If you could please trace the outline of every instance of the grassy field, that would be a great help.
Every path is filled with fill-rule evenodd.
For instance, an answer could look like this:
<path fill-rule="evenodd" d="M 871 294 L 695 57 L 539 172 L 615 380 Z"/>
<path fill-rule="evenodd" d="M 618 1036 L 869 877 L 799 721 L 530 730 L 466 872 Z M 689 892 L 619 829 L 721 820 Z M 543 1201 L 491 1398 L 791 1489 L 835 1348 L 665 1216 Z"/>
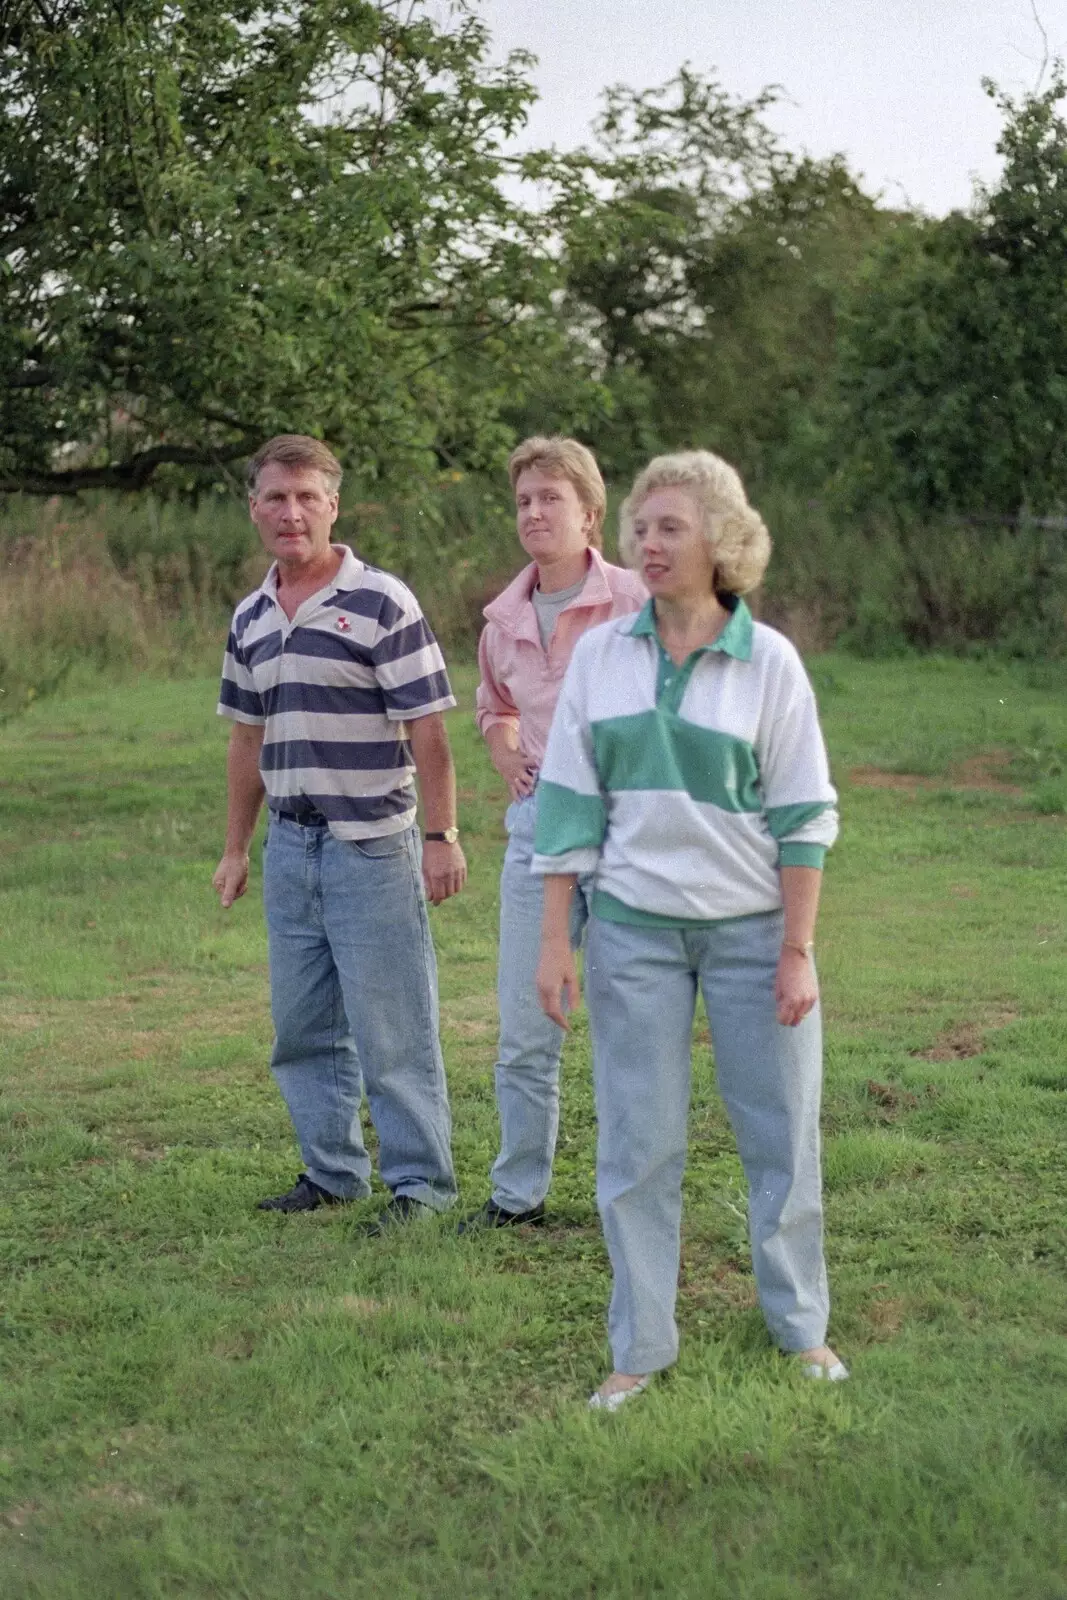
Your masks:
<path fill-rule="evenodd" d="M 168 1596 L 325 1600 L 355 1597 L 728 1597 L 732 1600 L 973 1600 L 1067 1596 L 1067 787 L 1067 679 L 1060 672 L 935 660 L 875 664 L 825 657 L 812 663 L 842 797 L 844 832 L 829 869 L 819 943 L 828 1037 L 825 1120 L 832 1339 L 855 1374 L 844 1387 L 806 1386 L 769 1347 L 748 1276 L 742 1180 L 702 1035 L 696 1053 L 681 1299 L 682 1359 L 670 1378 L 618 1417 L 588 1416 L 582 1401 L 609 1366 L 602 1324 L 609 1280 L 595 1212 L 587 1034 L 579 1016 L 566 1058 L 563 1126 L 549 1229 L 466 1241 L 443 1218 L 378 1241 L 354 1236 L 364 1206 L 286 1220 L 253 1209 L 299 1170 L 287 1119 L 266 1068 L 269 1034 L 262 918 L 255 891 L 225 915 L 209 891 L 222 833 L 224 731 L 213 719 L 214 683 L 145 681 L 41 704 L 3 730 L 0 754 L 0 1592 L 6 1600 Z M 494 922 L 503 799 L 464 710 L 452 719 L 472 880 L 467 894 L 434 913 L 463 1202 L 481 1203 L 494 1146 Z M 473 676 L 456 674 L 469 707 Z"/>

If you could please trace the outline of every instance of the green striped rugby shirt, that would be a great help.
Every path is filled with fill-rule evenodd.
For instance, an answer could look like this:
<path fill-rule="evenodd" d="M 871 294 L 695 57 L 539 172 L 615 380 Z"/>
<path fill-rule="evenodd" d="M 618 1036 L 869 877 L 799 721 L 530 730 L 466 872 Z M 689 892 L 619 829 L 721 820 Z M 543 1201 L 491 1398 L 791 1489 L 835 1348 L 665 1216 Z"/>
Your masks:
<path fill-rule="evenodd" d="M 542 874 L 595 873 L 594 913 L 610 920 L 678 926 L 770 911 L 781 907 L 780 865 L 820 866 L 838 830 L 836 802 L 812 689 L 796 649 L 778 631 L 755 621 L 739 598 L 720 637 L 676 665 L 658 640 L 651 600 L 638 614 L 606 622 L 579 639 L 563 684 L 540 774 L 534 871 Z"/>

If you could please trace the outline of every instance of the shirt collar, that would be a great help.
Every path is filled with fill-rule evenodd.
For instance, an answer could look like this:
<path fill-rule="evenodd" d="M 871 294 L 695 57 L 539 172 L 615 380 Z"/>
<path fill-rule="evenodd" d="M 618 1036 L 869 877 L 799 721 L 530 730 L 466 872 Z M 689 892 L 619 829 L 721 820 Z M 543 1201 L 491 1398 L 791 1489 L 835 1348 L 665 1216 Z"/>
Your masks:
<path fill-rule="evenodd" d="M 355 556 L 348 546 L 331 542 L 331 549 L 340 552 L 342 556 L 341 564 L 334 578 L 319 591 L 320 594 L 331 594 L 353 590 L 360 587 L 365 569 L 365 564 Z M 273 563 L 267 573 L 261 585 L 261 591 L 277 602 L 278 572 L 277 563 Z"/>
<path fill-rule="evenodd" d="M 749 661 L 752 655 L 753 623 L 750 611 L 743 599 L 738 596 L 724 596 L 721 601 L 731 612 L 729 619 L 718 636 L 712 643 L 700 648 L 710 652 L 720 652 L 742 661 Z M 630 632 L 633 637 L 652 636 L 662 648 L 656 625 L 654 601 L 650 598 L 637 614 Z"/>

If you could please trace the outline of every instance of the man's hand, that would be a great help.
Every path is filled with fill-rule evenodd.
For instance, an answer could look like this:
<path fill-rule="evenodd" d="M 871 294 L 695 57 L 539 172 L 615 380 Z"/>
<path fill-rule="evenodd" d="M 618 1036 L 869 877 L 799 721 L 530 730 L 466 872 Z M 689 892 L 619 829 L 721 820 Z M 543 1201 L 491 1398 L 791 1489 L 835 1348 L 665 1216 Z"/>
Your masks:
<path fill-rule="evenodd" d="M 818 999 L 818 985 L 813 965 L 809 957 L 790 947 L 782 947 L 776 974 L 775 991 L 777 1021 L 784 1026 L 796 1026 L 811 1012 Z"/>
<path fill-rule="evenodd" d="M 431 904 L 437 905 L 460 892 L 466 883 L 467 869 L 464 853 L 458 843 L 450 844 L 443 841 L 425 841 L 423 845 L 422 872 L 427 896 Z"/>
<path fill-rule="evenodd" d="M 569 1031 L 568 1013 L 574 1010 L 580 1002 L 581 992 L 574 953 L 568 942 L 542 942 L 536 979 L 539 1002 L 544 1013 L 565 1031 Z"/>
<path fill-rule="evenodd" d="M 515 749 L 502 748 L 492 753 L 495 767 L 507 785 L 511 800 L 516 803 L 532 794 L 536 783 L 538 769 Z"/>
<path fill-rule="evenodd" d="M 244 895 L 247 889 L 249 872 L 249 855 L 245 852 L 228 851 L 223 856 L 213 878 L 213 885 L 219 896 L 222 907 L 226 909 L 230 908 L 236 899 Z"/>

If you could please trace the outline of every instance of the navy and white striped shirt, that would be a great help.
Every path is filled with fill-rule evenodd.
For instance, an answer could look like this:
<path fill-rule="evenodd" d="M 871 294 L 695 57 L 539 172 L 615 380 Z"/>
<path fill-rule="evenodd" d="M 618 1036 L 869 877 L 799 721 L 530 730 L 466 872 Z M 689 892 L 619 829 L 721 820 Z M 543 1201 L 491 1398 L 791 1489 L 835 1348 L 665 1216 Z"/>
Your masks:
<path fill-rule="evenodd" d="M 235 612 L 225 654 L 218 713 L 229 720 L 265 727 L 260 767 L 271 809 L 302 810 L 309 802 L 328 819 L 331 832 L 344 840 L 383 836 L 408 828 L 416 818 L 415 769 L 404 723 L 455 706 L 440 649 L 412 592 L 396 576 L 362 563 L 346 546 L 333 546 L 343 554 L 335 580 L 302 603 L 290 622 L 277 600 L 277 569 L 273 566 L 259 589 L 242 601 Z"/>

